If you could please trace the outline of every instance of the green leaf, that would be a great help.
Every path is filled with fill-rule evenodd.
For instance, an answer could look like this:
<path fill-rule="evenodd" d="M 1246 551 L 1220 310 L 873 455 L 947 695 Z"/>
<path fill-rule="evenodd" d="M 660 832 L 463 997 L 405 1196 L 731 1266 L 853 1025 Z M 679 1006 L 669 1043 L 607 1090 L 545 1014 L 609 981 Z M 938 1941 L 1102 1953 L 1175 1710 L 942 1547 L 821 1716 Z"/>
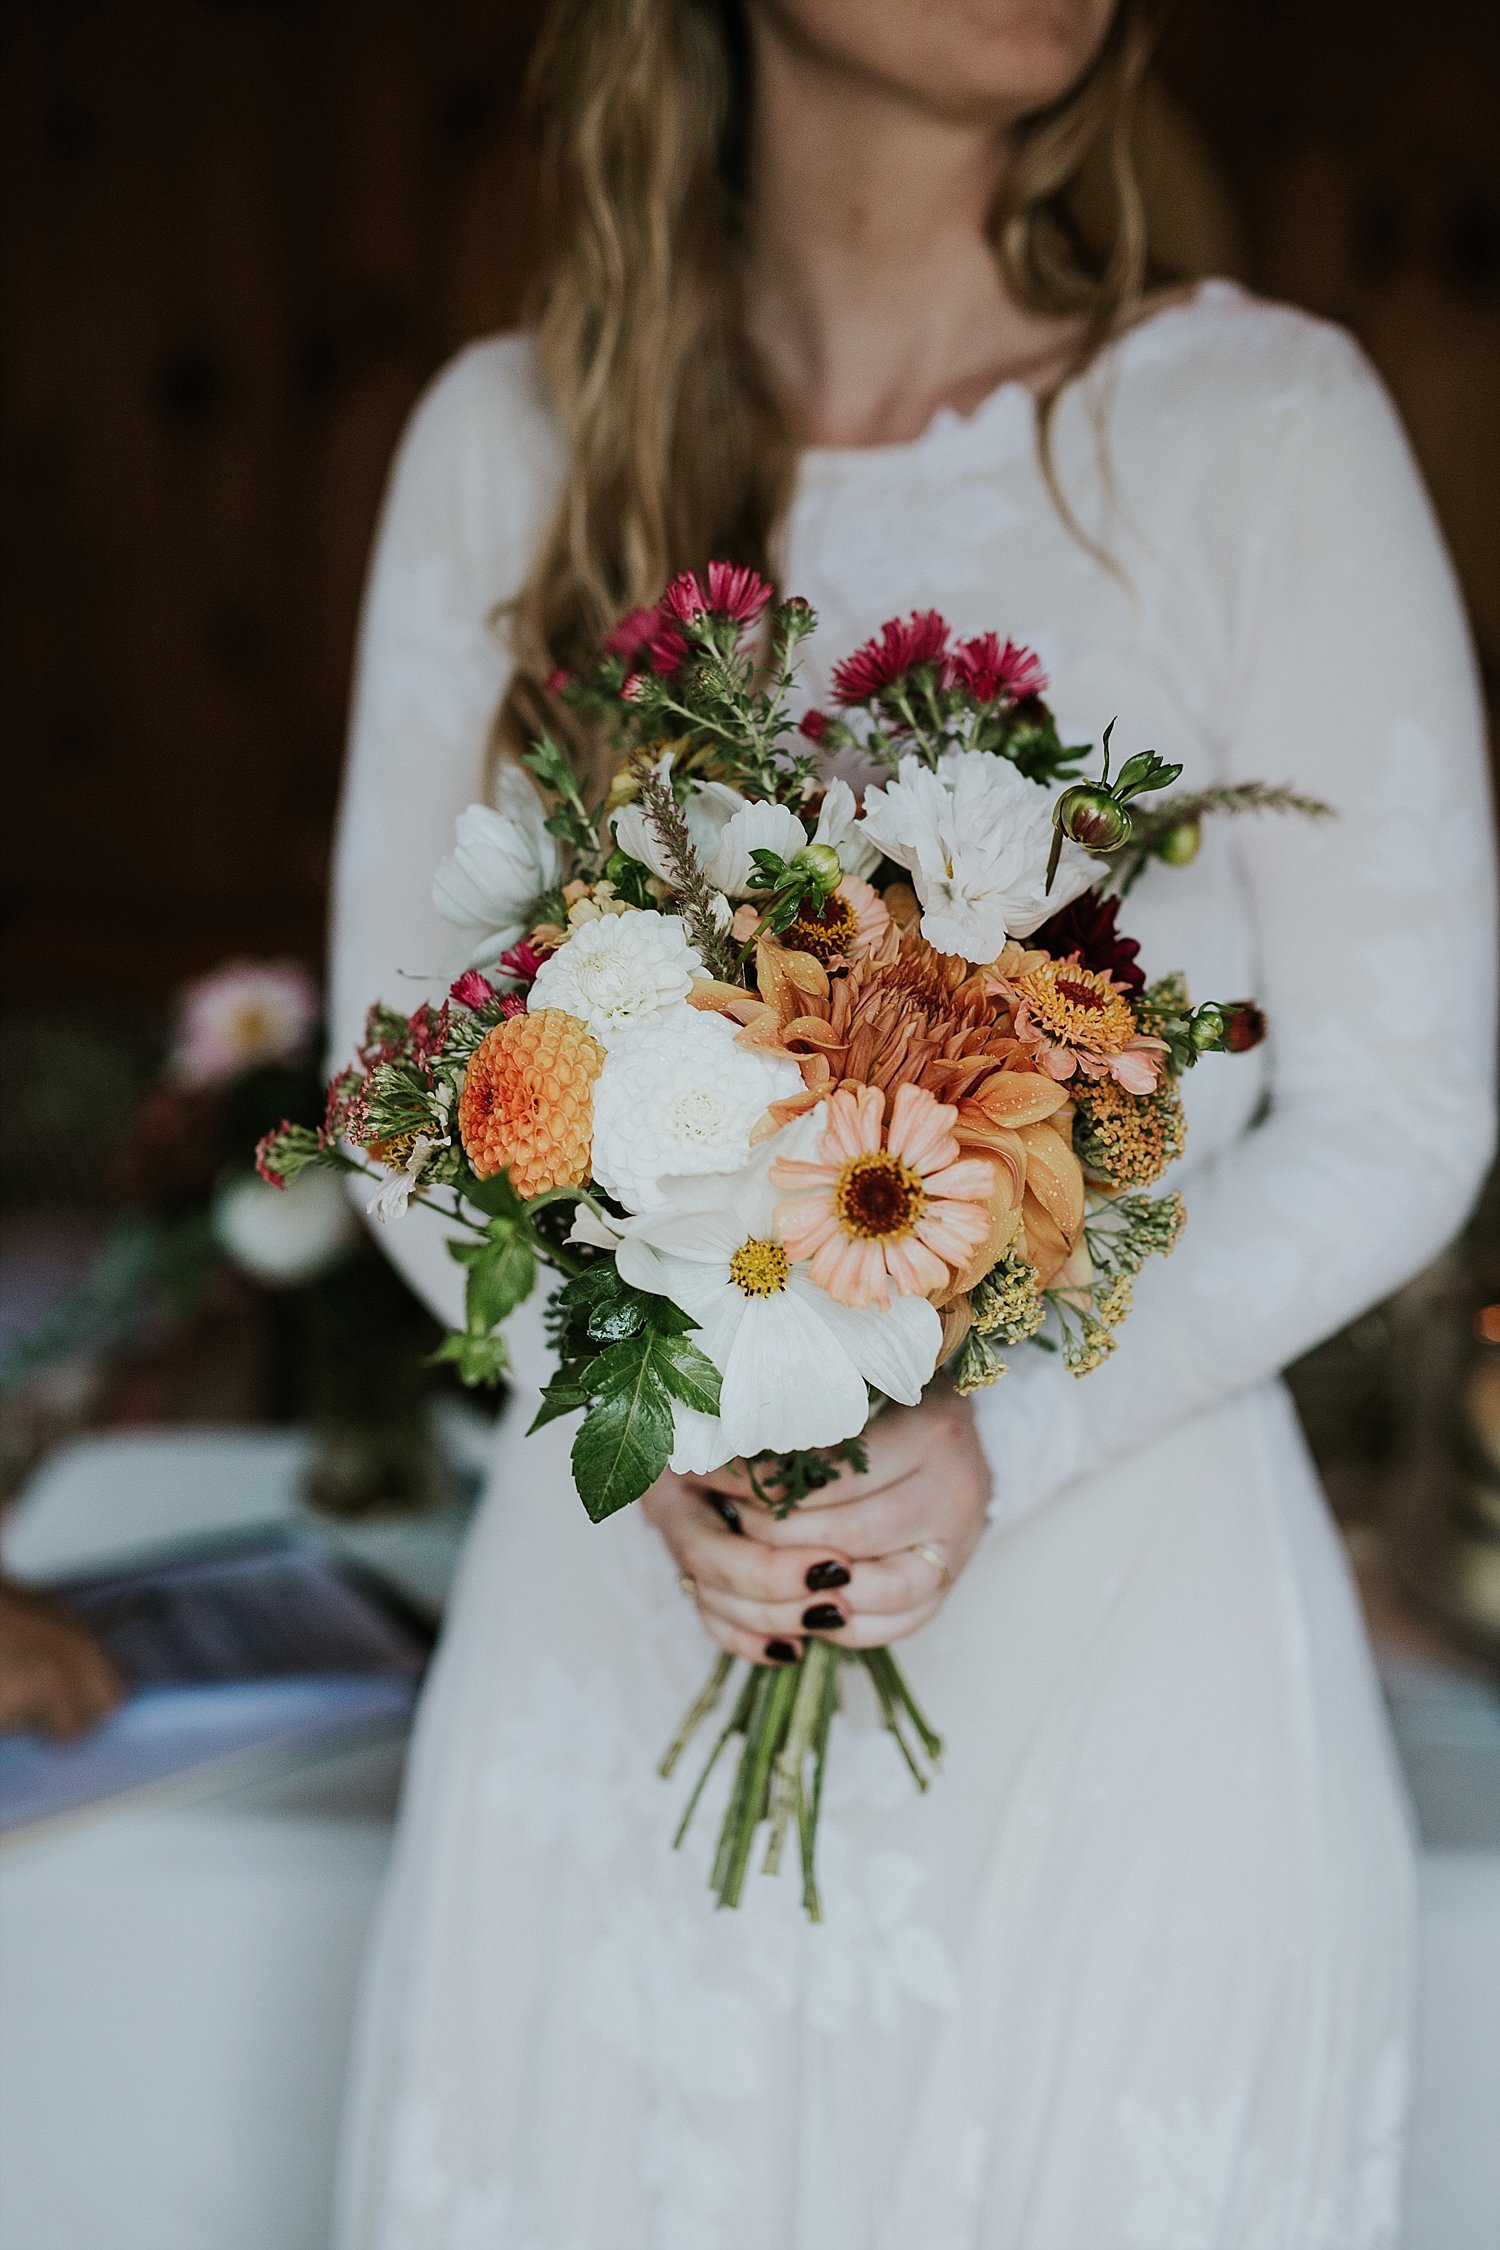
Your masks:
<path fill-rule="evenodd" d="M 671 1399 L 655 1361 L 649 1336 L 612 1346 L 595 1368 L 595 1381 L 612 1361 L 603 1395 L 589 1409 L 574 1440 L 571 1457 L 575 1481 L 590 1518 L 598 1523 L 640 1497 L 660 1476 L 670 1456 L 673 1434 Z"/>
<path fill-rule="evenodd" d="M 673 1396 L 683 1404 L 705 1414 L 717 1414 L 720 1406 L 721 1377 L 719 1371 L 703 1351 L 686 1336 L 660 1336 L 652 1339 L 654 1357 L 664 1383 Z"/>
<path fill-rule="evenodd" d="M 470 1333 L 486 1333 L 498 1326 L 533 1291 L 537 1261 L 529 1238 L 518 1228 L 494 1222 L 490 1237 L 470 1264 L 466 1290 L 466 1316 Z"/>
<path fill-rule="evenodd" d="M 640 1303 L 646 1325 L 656 1334 L 662 1336 L 682 1336 L 700 1325 L 670 1299 L 663 1296 L 642 1293 Z"/>
<path fill-rule="evenodd" d="M 514 1221 L 525 1217 L 525 1205 L 512 1185 L 508 1170 L 502 1170 L 484 1179 L 471 1175 L 460 1182 L 460 1192 L 464 1199 L 490 1215 Z"/>
<path fill-rule="evenodd" d="M 568 1361 L 558 1368 L 544 1388 L 540 1405 L 527 1434 L 531 1434 L 552 1421 L 588 1406 L 593 1395 L 591 1376 L 591 1363 L 583 1361 Z"/>
<path fill-rule="evenodd" d="M 448 1335 L 431 1356 L 428 1365 L 450 1364 L 456 1368 L 461 1380 L 471 1387 L 489 1386 L 499 1383 L 508 1371 L 509 1361 L 505 1344 L 500 1337 L 456 1331 Z"/>

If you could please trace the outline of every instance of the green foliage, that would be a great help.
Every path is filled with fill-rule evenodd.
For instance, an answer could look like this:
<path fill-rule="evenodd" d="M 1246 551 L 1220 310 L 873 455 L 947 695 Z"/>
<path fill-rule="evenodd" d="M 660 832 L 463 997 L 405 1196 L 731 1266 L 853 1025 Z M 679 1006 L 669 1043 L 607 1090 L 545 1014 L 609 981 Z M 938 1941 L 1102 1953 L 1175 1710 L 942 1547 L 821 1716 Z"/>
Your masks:
<path fill-rule="evenodd" d="M 779 1519 L 788 1516 L 808 1495 L 836 1481 L 846 1466 L 861 1474 L 868 1468 L 868 1448 L 860 1435 L 828 1448 L 795 1450 L 779 1454 L 764 1451 L 745 1464 L 750 1481 L 758 1497 Z"/>
<path fill-rule="evenodd" d="M 546 1388 L 532 1429 L 580 1409 L 585 1414 L 571 1450 L 575 1481 L 591 1519 L 600 1521 L 641 1496 L 664 1471 L 673 1445 L 673 1401 L 708 1415 L 718 1411 L 720 1381 L 718 1372 L 688 1333 L 693 1324 L 671 1301 L 635 1289 L 621 1278 L 612 1262 L 604 1261 L 565 1282 L 549 1306 L 549 1325 L 561 1362 Z"/>

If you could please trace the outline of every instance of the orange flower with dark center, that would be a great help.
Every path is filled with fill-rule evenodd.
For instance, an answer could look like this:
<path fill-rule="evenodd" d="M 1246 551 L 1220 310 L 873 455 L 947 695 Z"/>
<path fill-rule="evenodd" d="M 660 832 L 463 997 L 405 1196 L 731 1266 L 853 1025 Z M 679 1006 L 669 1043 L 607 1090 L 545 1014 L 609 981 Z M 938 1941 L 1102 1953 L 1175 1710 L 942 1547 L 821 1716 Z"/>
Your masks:
<path fill-rule="evenodd" d="M 469 1060 L 457 1113 L 461 1141 L 476 1173 L 483 1179 L 508 1168 L 516 1192 L 525 1199 L 556 1187 L 584 1185 L 590 1175 L 593 1114 L 592 1088 L 604 1062 L 604 1050 L 578 1019 L 559 1009 L 511 1017 L 491 1029 Z"/>

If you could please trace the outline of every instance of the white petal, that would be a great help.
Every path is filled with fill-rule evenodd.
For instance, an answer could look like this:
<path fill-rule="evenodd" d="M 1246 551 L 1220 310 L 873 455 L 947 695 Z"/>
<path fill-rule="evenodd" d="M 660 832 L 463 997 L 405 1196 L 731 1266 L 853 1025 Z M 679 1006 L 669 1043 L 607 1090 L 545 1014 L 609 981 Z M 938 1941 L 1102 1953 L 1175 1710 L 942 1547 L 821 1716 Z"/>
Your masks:
<path fill-rule="evenodd" d="M 735 1458 L 734 1447 L 727 1442 L 720 1418 L 691 1409 L 679 1402 L 673 1402 L 674 1446 L 668 1466 L 681 1475 L 706 1475 Z"/>
<path fill-rule="evenodd" d="M 748 896 L 755 867 L 751 855 L 754 850 L 770 850 L 789 861 L 808 841 L 805 828 L 788 807 L 769 801 L 753 801 L 742 806 L 727 822 L 712 856 L 704 865 L 708 881 L 731 897 Z"/>
<path fill-rule="evenodd" d="M 942 1323 L 938 1312 L 924 1298 L 896 1296 L 886 1310 L 843 1307 L 799 1273 L 792 1278 L 791 1291 L 815 1299 L 818 1316 L 838 1339 L 862 1378 L 901 1404 L 916 1404 L 933 1373 L 941 1343 Z"/>
<path fill-rule="evenodd" d="M 748 1300 L 723 1372 L 720 1412 L 726 1438 L 738 1455 L 834 1444 L 862 1430 L 869 1410 L 865 1383 L 845 1350 L 799 1292 L 787 1289 L 768 1299 Z"/>

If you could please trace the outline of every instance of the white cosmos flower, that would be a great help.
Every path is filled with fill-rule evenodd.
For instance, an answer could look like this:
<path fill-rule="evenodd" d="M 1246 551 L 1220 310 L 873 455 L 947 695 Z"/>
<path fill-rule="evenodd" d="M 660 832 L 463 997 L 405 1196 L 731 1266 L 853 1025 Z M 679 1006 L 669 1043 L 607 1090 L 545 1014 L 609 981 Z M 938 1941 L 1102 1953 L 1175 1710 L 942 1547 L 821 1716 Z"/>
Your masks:
<path fill-rule="evenodd" d="M 535 903 L 558 882 L 561 864 L 557 840 L 546 830 L 544 804 L 525 770 L 509 764 L 500 771 L 496 808 L 473 803 L 458 816 L 455 850 L 440 863 L 433 882 L 433 900 L 438 912 L 458 929 L 458 967 L 480 967 L 494 961 L 526 933 Z"/>
<path fill-rule="evenodd" d="M 839 1443 L 863 1429 L 869 1413 L 867 1384 L 904 1404 L 916 1404 L 935 1367 L 943 1327 L 936 1309 L 919 1296 L 895 1297 L 886 1309 L 842 1307 L 808 1279 L 805 1267 L 791 1264 L 777 1233 L 770 1165 L 781 1157 L 806 1155 L 819 1134 L 816 1119 L 797 1119 L 758 1147 L 744 1167 L 732 1174 L 663 1180 L 660 1210 L 628 1221 L 616 1256 L 621 1275 L 636 1287 L 667 1296 L 699 1323 L 692 1337 L 719 1370 L 723 1388 L 717 1417 L 675 1407 L 673 1469 L 701 1475 L 738 1456 Z"/>
<path fill-rule="evenodd" d="M 1065 842 L 1050 895 L 1044 885 L 1053 838 L 1053 792 L 1024 776 L 1003 756 L 971 751 L 949 751 L 932 771 L 911 753 L 901 759 L 896 780 L 866 791 L 860 827 L 891 858 L 910 871 L 922 907 L 921 932 L 937 950 L 976 963 L 993 962 L 1009 937 L 1022 938 L 1099 879 L 1097 865 L 1075 845 Z"/>
<path fill-rule="evenodd" d="M 789 808 L 770 800 L 751 800 L 726 783 L 693 783 L 681 810 L 698 862 L 708 883 L 732 899 L 750 896 L 754 850 L 769 849 L 788 861 L 809 842 L 805 826 Z M 675 875 L 646 812 L 639 803 L 631 803 L 613 817 L 616 844 L 664 882 L 675 882 Z M 666 753 L 655 769 L 663 782 L 670 783 L 671 753 Z M 848 800 L 848 824 L 853 820 L 853 797 L 846 784 L 838 783 Z M 818 841 L 833 840 L 819 832 Z"/>
<path fill-rule="evenodd" d="M 882 847 L 858 827 L 858 809 L 851 785 L 838 776 L 828 782 L 812 841 L 817 844 L 830 845 L 837 851 L 844 874 L 866 878 L 882 858 Z"/>
<path fill-rule="evenodd" d="M 685 1000 L 694 980 L 707 972 L 680 919 L 650 909 L 605 916 L 582 925 L 543 963 L 529 993 L 528 1012 L 557 1008 L 580 1019 L 605 1049 Z"/>
<path fill-rule="evenodd" d="M 794 1062 L 738 1045 L 735 1027 L 725 1018 L 683 1005 L 609 1050 L 594 1089 L 592 1168 L 598 1184 L 634 1213 L 658 1207 L 662 1199 L 659 1183 L 665 1175 L 737 1171 L 749 1157 L 751 1134 L 771 1103 L 801 1091 L 802 1075 Z"/>

